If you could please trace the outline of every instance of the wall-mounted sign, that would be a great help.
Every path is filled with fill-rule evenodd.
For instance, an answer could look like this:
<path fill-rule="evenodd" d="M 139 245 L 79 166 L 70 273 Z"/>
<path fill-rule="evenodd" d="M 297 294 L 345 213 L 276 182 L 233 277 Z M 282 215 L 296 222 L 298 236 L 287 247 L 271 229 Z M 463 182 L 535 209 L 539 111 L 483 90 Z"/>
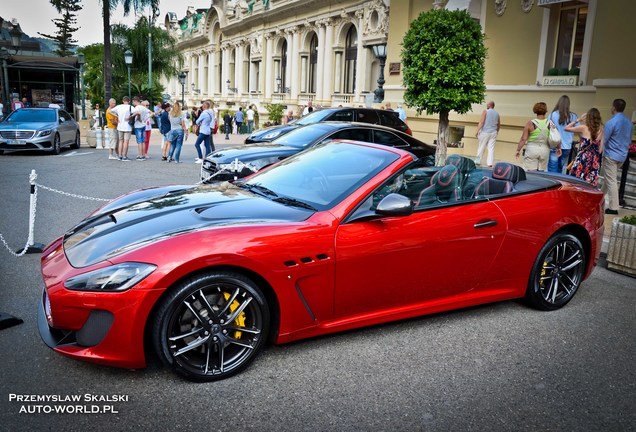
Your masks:
<path fill-rule="evenodd" d="M 400 74 L 401 64 L 402 63 L 396 62 L 393 62 L 389 63 L 389 74 L 392 75 Z"/>
<path fill-rule="evenodd" d="M 571 0 L 538 0 L 538 5 L 541 6 L 545 6 L 558 3 L 563 3 Z"/>
<path fill-rule="evenodd" d="M 544 76 L 542 82 L 542 86 L 577 86 L 578 76 Z"/>

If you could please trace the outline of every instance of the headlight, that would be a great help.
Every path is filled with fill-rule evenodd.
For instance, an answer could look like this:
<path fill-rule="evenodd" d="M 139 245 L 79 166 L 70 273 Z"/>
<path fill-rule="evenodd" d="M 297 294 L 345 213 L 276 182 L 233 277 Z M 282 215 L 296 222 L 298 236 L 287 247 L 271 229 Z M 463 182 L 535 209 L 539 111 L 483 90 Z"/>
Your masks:
<path fill-rule="evenodd" d="M 52 129 L 47 129 L 49 130 L 43 130 L 38 132 L 37 135 L 38 137 L 42 137 L 50 135 L 52 133 Z"/>
<path fill-rule="evenodd" d="M 266 139 L 273 139 L 277 137 L 281 134 L 282 131 L 274 131 L 267 133 L 261 138 Z"/>
<path fill-rule="evenodd" d="M 259 169 L 254 167 L 253 168 L 253 164 L 248 164 L 244 163 L 237 159 L 236 159 L 230 163 L 224 164 L 218 164 L 219 171 L 223 171 L 240 173 L 244 168 L 248 168 L 251 171 L 255 172 Z"/>
<path fill-rule="evenodd" d="M 66 280 L 63 285 L 68 289 L 79 291 L 114 292 L 122 292 L 132 287 L 140 282 L 154 271 L 157 267 L 156 265 L 133 262 L 128 262 L 100 269 L 76 276 Z"/>

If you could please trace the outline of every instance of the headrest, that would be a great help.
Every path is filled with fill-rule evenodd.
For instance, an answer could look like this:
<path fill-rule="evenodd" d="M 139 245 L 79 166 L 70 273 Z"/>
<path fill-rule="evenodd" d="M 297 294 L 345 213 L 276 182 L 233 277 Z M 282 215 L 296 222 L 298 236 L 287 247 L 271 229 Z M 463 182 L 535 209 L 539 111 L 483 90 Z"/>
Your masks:
<path fill-rule="evenodd" d="M 431 179 L 431 185 L 435 185 L 436 190 L 452 189 L 459 186 L 459 173 L 457 168 L 453 165 L 446 165 L 437 172 L 434 175 Z"/>
<path fill-rule="evenodd" d="M 506 180 L 515 183 L 522 180 L 526 180 L 526 175 L 524 170 L 520 167 L 516 165 L 510 163 L 504 162 L 497 162 L 494 167 L 492 173 L 492 177 L 496 179 L 502 180 Z"/>
<path fill-rule="evenodd" d="M 475 162 L 473 160 L 463 156 L 455 154 L 448 156 L 446 160 L 446 165 L 452 165 L 456 167 L 460 173 L 465 174 L 470 171 L 476 168 Z"/>

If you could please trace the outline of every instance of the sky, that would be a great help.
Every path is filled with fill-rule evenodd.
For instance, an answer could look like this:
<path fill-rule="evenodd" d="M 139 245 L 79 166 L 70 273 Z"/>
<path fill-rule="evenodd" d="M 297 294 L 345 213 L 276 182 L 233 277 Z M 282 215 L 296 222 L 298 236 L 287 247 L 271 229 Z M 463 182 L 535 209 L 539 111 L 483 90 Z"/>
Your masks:
<path fill-rule="evenodd" d="M 46 34 L 55 35 L 56 27 L 51 20 L 58 17 L 55 10 L 48 0 L 0 0 L 0 16 L 9 21 L 13 18 L 17 19 L 23 31 L 30 36 L 39 37 L 38 32 Z M 81 28 L 73 34 L 80 46 L 103 42 L 103 30 L 100 0 L 81 0 L 83 9 L 77 13 L 77 25 Z M 193 6 L 197 8 L 206 8 L 210 6 L 212 0 L 160 0 L 160 14 L 157 22 L 162 23 L 167 12 L 175 12 L 179 18 L 184 17 L 188 6 Z M 131 26 L 135 20 L 133 12 L 127 17 L 123 17 L 123 10 L 120 6 L 111 16 L 111 24 L 123 23 Z M 146 8 L 145 14 L 149 13 Z"/>

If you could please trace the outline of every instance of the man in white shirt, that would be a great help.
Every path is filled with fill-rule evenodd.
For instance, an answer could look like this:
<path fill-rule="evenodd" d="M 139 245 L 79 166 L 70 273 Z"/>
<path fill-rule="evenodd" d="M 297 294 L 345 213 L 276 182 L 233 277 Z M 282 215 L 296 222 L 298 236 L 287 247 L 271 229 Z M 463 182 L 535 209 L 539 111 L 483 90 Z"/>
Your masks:
<path fill-rule="evenodd" d="M 129 120 L 132 114 L 132 108 L 130 104 L 130 99 L 125 95 L 122 100 L 123 103 L 111 109 L 111 113 L 117 117 L 118 145 L 119 155 L 118 153 L 119 160 L 127 162 L 131 160 L 127 157 L 129 142 L 133 128 L 129 123 Z"/>
<path fill-rule="evenodd" d="M 134 107 L 131 115 L 135 117 L 134 130 L 136 140 L 138 147 L 138 155 L 136 159 L 138 161 L 145 161 L 144 151 L 145 139 L 146 122 L 151 112 L 143 105 L 138 97 L 134 95 L 132 103 Z"/>
<path fill-rule="evenodd" d="M 248 134 L 251 134 L 254 128 L 254 125 L 255 113 L 251 104 L 246 112 L 246 114 L 248 125 Z"/>
<path fill-rule="evenodd" d="M 308 104 L 303 110 L 302 115 L 304 116 L 308 114 L 313 111 L 312 103 L 311 99 L 309 102 L 308 100 Z"/>

